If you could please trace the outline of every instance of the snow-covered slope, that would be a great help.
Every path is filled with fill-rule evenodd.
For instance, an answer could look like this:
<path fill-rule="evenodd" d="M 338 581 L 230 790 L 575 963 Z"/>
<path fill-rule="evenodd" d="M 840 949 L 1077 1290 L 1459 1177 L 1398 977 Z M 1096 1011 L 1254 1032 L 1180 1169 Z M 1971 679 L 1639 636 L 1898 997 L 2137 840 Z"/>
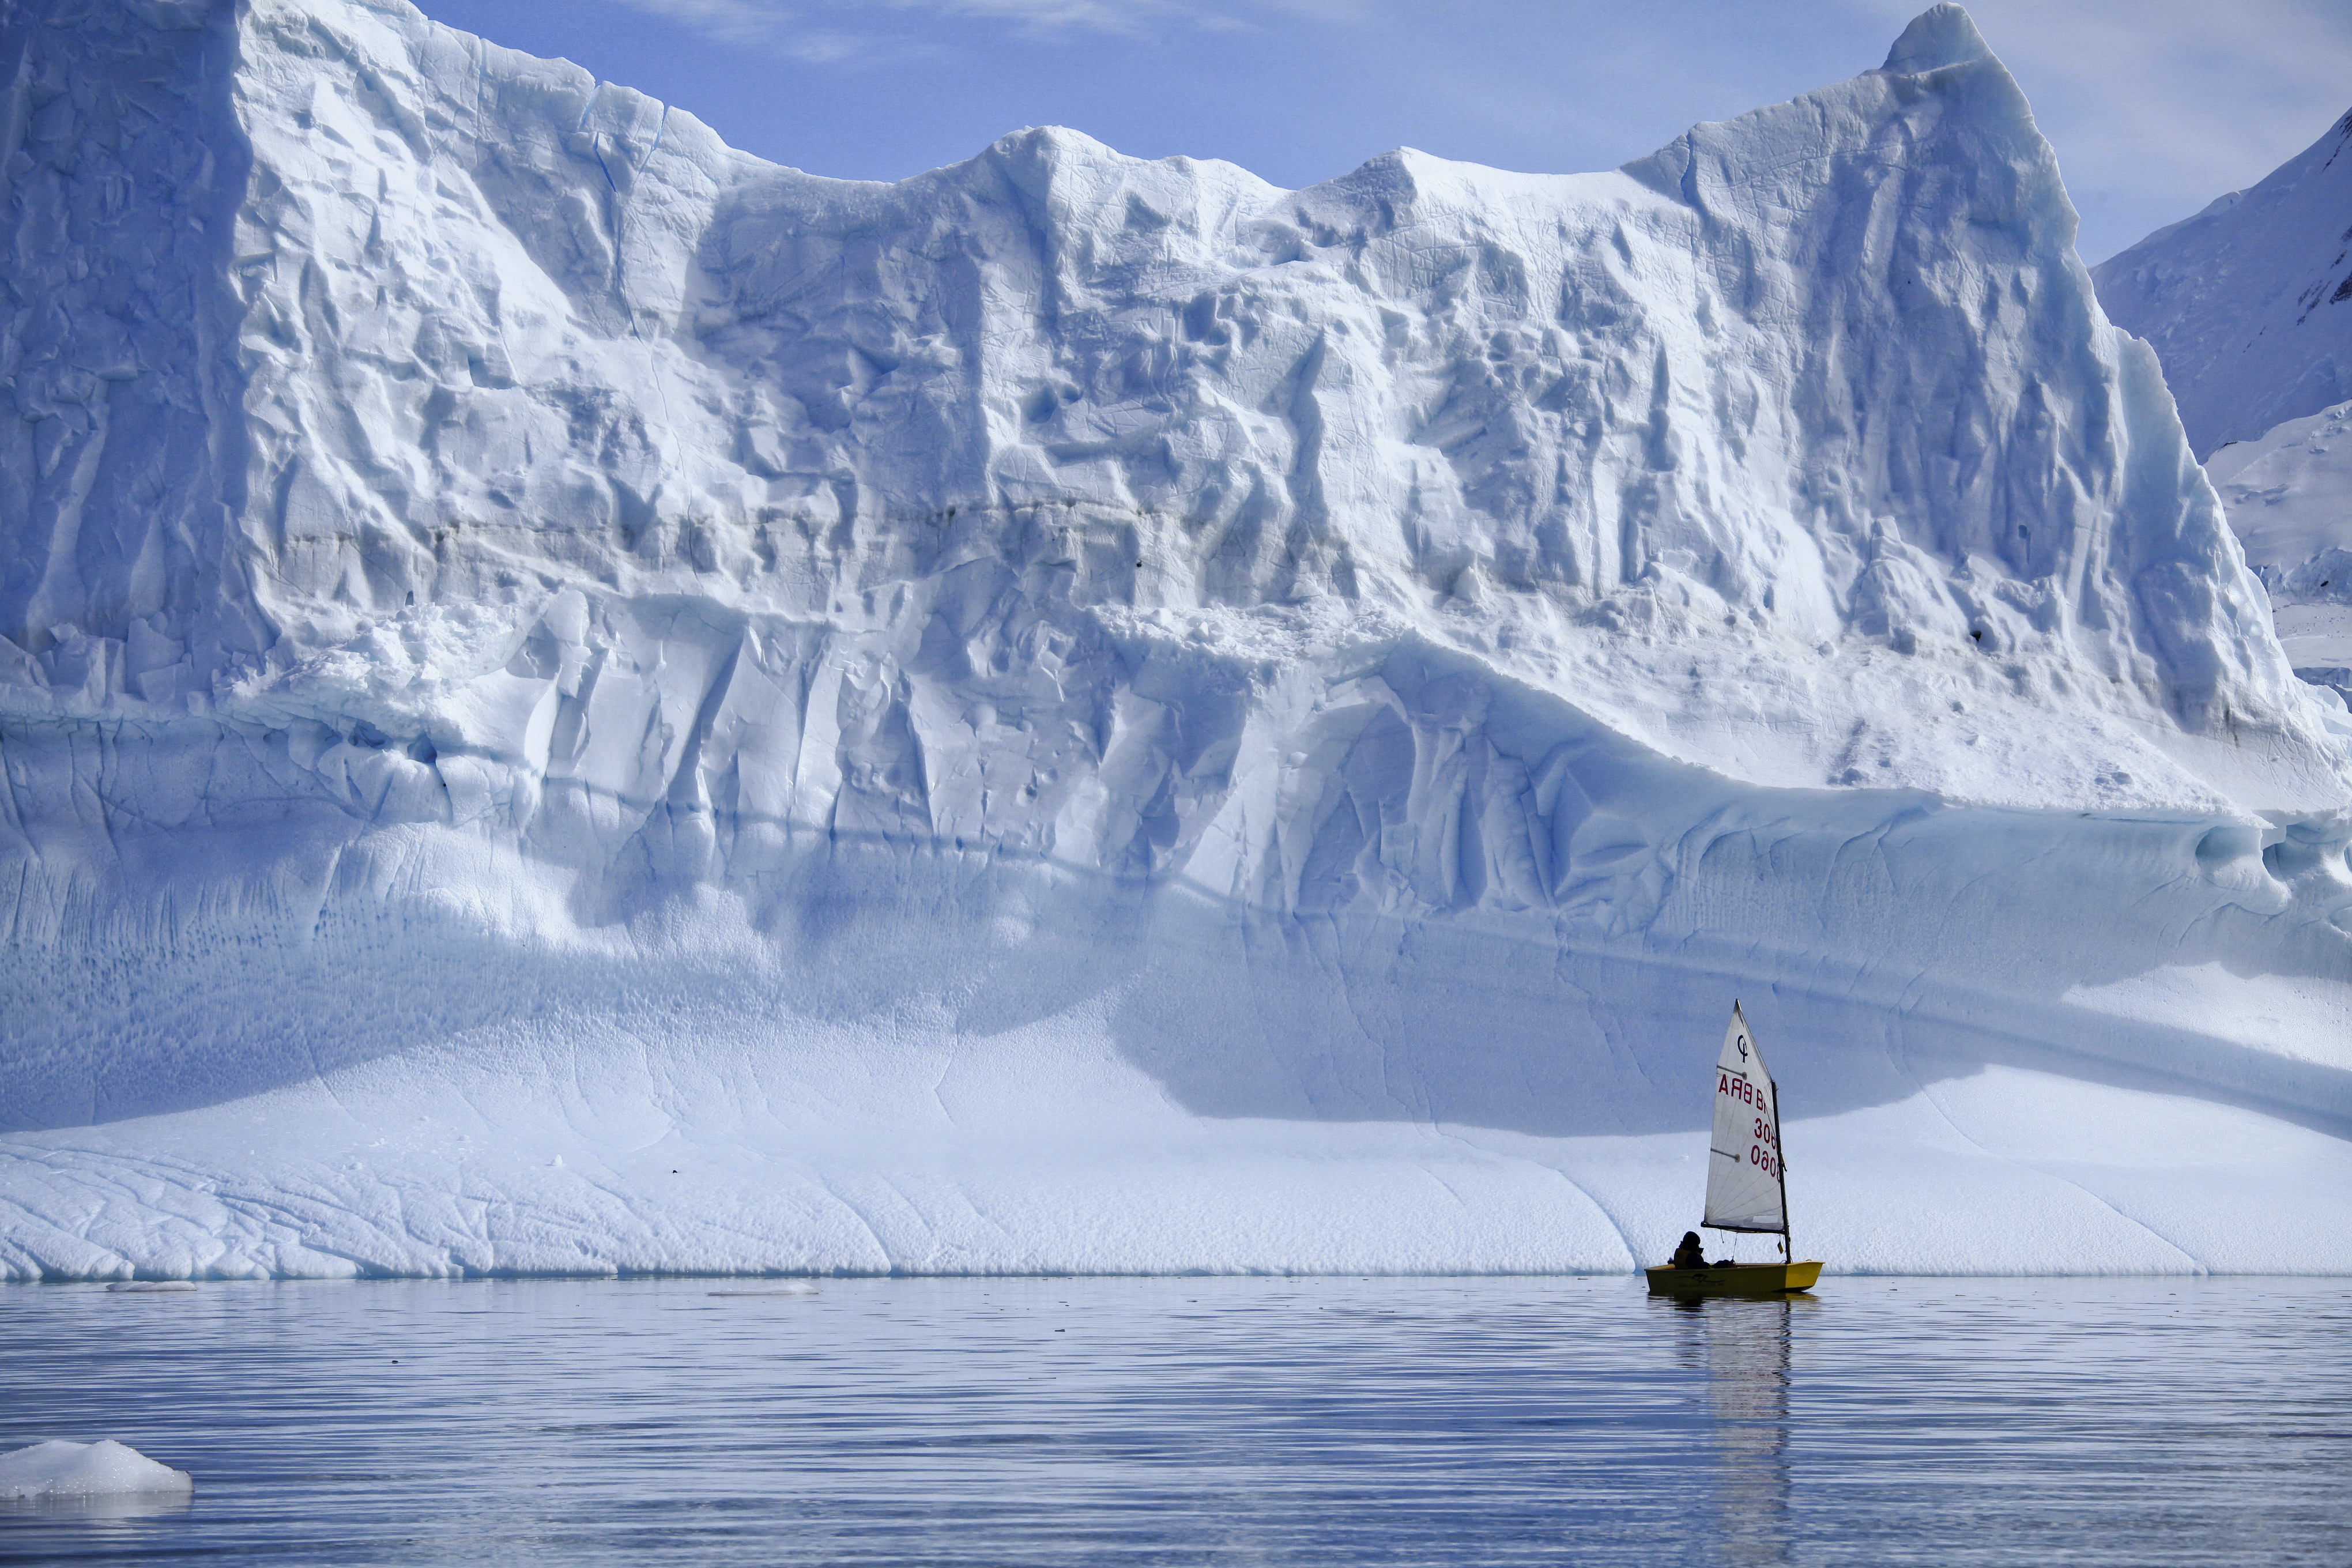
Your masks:
<path fill-rule="evenodd" d="M 2300 677 L 2352 691 L 2352 403 L 2344 403 L 2305 418 L 2285 421 L 2255 441 L 2233 443 L 2214 454 L 2206 465 L 2252 565 L 2270 593 L 2275 630 Z"/>
<path fill-rule="evenodd" d="M 2352 385 L 2352 116 L 2346 116 L 2315 144 L 2249 190 L 2227 195 L 2193 218 L 2160 231 L 2094 270 L 2102 301 L 2116 322 L 2147 338 L 2158 350 L 2185 425 L 2224 501 L 2234 531 L 2270 596 L 2275 627 L 2297 673 L 2316 683 L 2352 689 L 2352 462 L 2344 446 Z"/>
<path fill-rule="evenodd" d="M 735 154 L 684 112 L 434 26 L 394 0 L 13 8 L 7 13 L 11 443 L 0 574 L 0 885 L 10 889 L 0 1269 L 30 1274 L 595 1268 L 1514 1268 L 1628 1267 L 1687 1225 L 1704 1163 L 1705 1064 L 1737 994 L 1781 1070 L 1800 1239 L 1839 1267 L 2351 1268 L 2299 1225 L 2351 1172 L 2352 881 L 2342 711 L 2295 679 L 2146 347 L 2107 325 L 2072 248 L 2074 216 L 2018 89 L 1956 6 L 1921 16 L 1878 72 L 1684 138 L 1613 174 L 1513 175 L 1400 152 L 1297 194 L 1218 163 L 1130 161 L 1068 131 L 1018 132 L 968 163 L 890 186 L 822 180 Z"/>
<path fill-rule="evenodd" d="M 2196 216 L 2150 235 L 2095 269 L 2101 303 L 2115 323 L 2151 342 L 2160 356 L 2191 442 L 2200 458 L 2352 397 L 2352 114 L 2346 115 L 2307 149 L 2250 188 L 2222 196 Z"/>

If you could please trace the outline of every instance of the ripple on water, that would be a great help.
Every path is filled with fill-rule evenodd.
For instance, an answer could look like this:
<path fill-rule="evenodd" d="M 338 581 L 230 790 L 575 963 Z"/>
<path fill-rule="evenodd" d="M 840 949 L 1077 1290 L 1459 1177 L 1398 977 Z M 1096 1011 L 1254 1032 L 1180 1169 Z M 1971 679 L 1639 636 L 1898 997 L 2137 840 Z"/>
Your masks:
<path fill-rule="evenodd" d="M 354 1563 L 2263 1563 L 2341 1561 L 2340 1494 L 2352 1458 L 2342 1395 L 2352 1324 L 2342 1281 L 2277 1279 L 1994 1280 L 1831 1279 L 1811 1300 L 1680 1304 L 1646 1298 L 1634 1279 L 828 1279 L 819 1292 L 702 1280 L 215 1285 L 198 1292 L 114 1294 L 89 1286 L 0 1288 L 0 1445 L 113 1436 L 197 1478 L 194 1500 L 159 1507 L 0 1512 L 0 1556 Z"/>

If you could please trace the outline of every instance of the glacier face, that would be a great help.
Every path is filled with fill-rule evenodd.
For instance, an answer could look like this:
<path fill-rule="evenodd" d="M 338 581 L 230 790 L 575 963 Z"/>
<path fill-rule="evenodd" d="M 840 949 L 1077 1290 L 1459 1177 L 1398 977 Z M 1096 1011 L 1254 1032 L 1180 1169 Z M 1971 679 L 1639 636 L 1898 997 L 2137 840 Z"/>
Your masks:
<path fill-rule="evenodd" d="M 1923 16 L 1878 72 L 1687 136 L 1613 174 L 1518 176 L 1400 152 L 1295 194 L 1220 163 L 1137 161 L 1049 129 L 895 186 L 823 180 L 734 153 L 685 112 L 435 26 L 391 0 L 149 1 L 8 10 L 13 427 L 0 596 L 1 885 L 12 886 L 0 1270 L 21 1276 L 606 1268 L 1518 1268 L 1625 1267 L 1671 1243 L 1698 1192 L 1708 1044 L 1738 994 L 1784 1074 L 1796 1215 L 1834 1268 L 2347 1268 L 2293 1226 L 2347 1175 L 2352 949 L 2344 715 L 2294 679 L 2146 347 L 2108 326 L 2072 248 L 2074 216 L 2017 88 L 1955 6 Z"/>

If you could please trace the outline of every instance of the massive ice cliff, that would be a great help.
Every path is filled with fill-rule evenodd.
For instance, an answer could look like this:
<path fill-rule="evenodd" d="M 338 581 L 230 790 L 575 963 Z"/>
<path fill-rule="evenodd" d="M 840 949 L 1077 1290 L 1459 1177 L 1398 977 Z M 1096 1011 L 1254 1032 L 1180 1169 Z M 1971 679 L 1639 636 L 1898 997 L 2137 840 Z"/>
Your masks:
<path fill-rule="evenodd" d="M 2148 349 L 2101 314 L 2054 163 L 2014 83 L 1955 6 L 1923 15 L 1878 71 L 1687 136 L 1611 174 L 1515 175 L 1400 151 L 1300 193 L 1215 163 L 1131 161 L 1066 130 L 1017 132 L 967 163 L 892 185 L 828 181 L 734 153 L 684 111 L 431 24 L 398 0 L 54 0 L 0 10 L 9 296 L 0 365 L 20 416 L 0 434 L 0 883 L 6 916 L 0 1272 L 21 1277 L 635 1269 L 1617 1269 L 1662 1251 L 1696 1214 L 1714 1037 L 1737 994 L 1780 1071 L 1799 1245 L 1839 1268 L 2352 1268 L 2352 1245 L 2305 1233 L 2352 1174 L 2352 765 L 2342 704 L 2295 679 Z"/>

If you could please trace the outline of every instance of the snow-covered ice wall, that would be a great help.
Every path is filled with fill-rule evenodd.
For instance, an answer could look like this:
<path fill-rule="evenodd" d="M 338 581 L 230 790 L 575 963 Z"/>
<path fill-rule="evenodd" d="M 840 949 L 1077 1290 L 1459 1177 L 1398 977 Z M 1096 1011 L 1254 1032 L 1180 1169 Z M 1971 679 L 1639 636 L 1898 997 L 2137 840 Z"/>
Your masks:
<path fill-rule="evenodd" d="M 1017 132 L 967 163 L 892 185 L 826 181 L 734 153 L 687 113 L 431 24 L 398 0 L 48 0 L 0 12 L 9 253 L 0 574 L 0 889 L 6 892 L 0 1270 L 19 1277 L 606 1269 L 1549 1269 L 1653 1261 L 1696 1215 L 1713 1043 L 1737 994 L 1780 1071 L 1799 1246 L 1840 1268 L 2352 1268 L 2352 1244 L 2304 1232 L 2352 1176 L 2352 772 L 2341 705 L 2295 680 L 2148 352 L 2100 314 L 2053 162 L 2015 85 L 1956 6 L 1922 16 L 1877 72 L 1685 137 L 1612 174 L 1514 175 L 1401 151 L 1295 194 L 1217 163 L 1131 161 L 1066 130 Z"/>

